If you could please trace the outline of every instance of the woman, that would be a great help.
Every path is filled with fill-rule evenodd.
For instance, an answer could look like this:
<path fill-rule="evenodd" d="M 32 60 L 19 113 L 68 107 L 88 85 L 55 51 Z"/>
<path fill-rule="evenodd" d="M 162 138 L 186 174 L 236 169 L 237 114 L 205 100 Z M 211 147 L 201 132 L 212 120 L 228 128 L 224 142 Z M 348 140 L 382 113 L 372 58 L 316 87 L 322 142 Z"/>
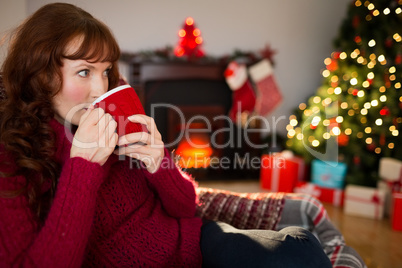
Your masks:
<path fill-rule="evenodd" d="M 222 223 L 204 222 L 195 216 L 196 198 L 193 181 L 176 167 L 163 145 L 160 134 L 151 118 L 144 115 L 132 115 L 129 120 L 147 125 L 148 133 L 128 134 L 119 138 L 115 132 L 117 124 L 110 115 L 90 105 L 92 101 L 119 83 L 117 63 L 120 55 L 119 47 L 109 29 L 82 9 L 69 4 L 56 3 L 43 6 L 20 26 L 13 37 L 9 52 L 2 69 L 6 95 L 0 109 L 0 266 L 76 267 L 85 266 L 132 267 L 199 267 L 202 263 L 208 267 L 244 267 L 244 265 L 282 267 L 331 267 L 329 260 L 321 249 L 318 241 L 308 232 L 298 228 L 291 228 L 280 232 L 238 230 Z M 133 165 L 133 161 L 139 161 L 142 165 Z M 132 144 L 142 142 L 141 146 Z"/>

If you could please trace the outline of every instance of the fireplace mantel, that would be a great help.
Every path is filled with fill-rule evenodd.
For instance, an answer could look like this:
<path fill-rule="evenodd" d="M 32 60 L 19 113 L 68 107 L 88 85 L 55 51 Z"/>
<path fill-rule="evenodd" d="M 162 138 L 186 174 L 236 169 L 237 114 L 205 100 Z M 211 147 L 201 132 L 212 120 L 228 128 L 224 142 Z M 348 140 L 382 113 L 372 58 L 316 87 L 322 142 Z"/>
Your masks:
<path fill-rule="evenodd" d="M 221 120 L 212 120 L 218 116 L 226 116 L 232 105 L 232 91 L 227 84 L 224 75 L 226 64 L 219 62 L 192 62 L 146 61 L 140 62 L 132 61 L 130 65 L 130 73 L 129 82 L 136 90 L 147 114 L 153 117 L 166 145 L 176 141 L 178 128 L 182 127 L 173 109 L 167 108 L 152 109 L 153 104 L 165 103 L 173 105 L 179 109 L 184 115 L 186 122 L 194 116 L 201 115 L 210 122 L 212 131 L 227 129 L 229 122 Z M 261 152 L 246 145 L 244 138 L 237 129 L 232 129 L 236 140 L 241 140 L 241 145 L 237 147 L 223 148 L 214 148 L 215 156 L 230 158 L 232 162 L 236 160 L 237 156 L 243 157 L 247 155 L 258 158 Z M 242 170 L 213 170 L 209 177 L 214 177 L 217 173 L 219 178 L 232 178 L 258 177 L 259 171 L 251 169 Z M 225 144 L 230 134 L 223 132 L 215 137 L 219 144 Z M 248 139 L 257 144 L 261 142 L 259 133 L 251 133 Z M 178 148 L 174 146 L 167 146 L 171 151 Z"/>
<path fill-rule="evenodd" d="M 224 81 L 224 76 L 223 74 L 226 67 L 223 63 L 209 63 L 187 62 L 178 62 L 174 61 L 170 62 L 164 61 L 159 62 L 145 61 L 143 62 L 132 62 L 130 65 L 130 83 L 136 90 L 143 105 L 147 103 L 145 92 L 145 83 L 152 81 L 185 80 L 196 79 L 218 81 Z M 194 95 L 197 92 L 193 92 Z"/>

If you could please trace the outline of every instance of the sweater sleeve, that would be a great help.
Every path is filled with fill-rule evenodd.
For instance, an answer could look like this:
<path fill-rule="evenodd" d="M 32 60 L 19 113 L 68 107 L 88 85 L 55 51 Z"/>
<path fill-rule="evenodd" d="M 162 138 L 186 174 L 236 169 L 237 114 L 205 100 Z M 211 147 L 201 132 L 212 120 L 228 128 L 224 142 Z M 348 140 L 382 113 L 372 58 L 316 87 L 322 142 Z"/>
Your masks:
<path fill-rule="evenodd" d="M 145 175 L 158 194 L 158 195 L 162 202 L 163 206 L 167 213 L 173 217 L 180 218 L 190 218 L 195 216 L 196 204 L 195 183 L 192 177 L 179 169 L 171 158 L 169 151 L 165 149 L 165 155 L 158 170 L 152 174 L 145 169 L 144 170 Z"/>
<path fill-rule="evenodd" d="M 97 192 L 102 182 L 105 172 L 101 166 L 87 161 L 81 158 L 73 158 L 67 160 L 63 167 L 53 202 L 46 220 L 40 229 L 29 207 L 27 198 L 23 195 L 13 198 L 0 198 L 0 267 L 80 267 L 82 263 L 94 216 Z M 18 189 L 19 184 L 25 180 L 20 177 L 0 178 L 0 191 Z"/>

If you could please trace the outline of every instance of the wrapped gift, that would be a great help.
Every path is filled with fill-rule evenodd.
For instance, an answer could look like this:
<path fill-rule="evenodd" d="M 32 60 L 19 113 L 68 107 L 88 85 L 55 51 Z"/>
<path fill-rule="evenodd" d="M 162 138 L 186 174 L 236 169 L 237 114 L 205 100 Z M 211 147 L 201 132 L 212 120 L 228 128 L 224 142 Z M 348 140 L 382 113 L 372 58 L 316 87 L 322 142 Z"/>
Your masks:
<path fill-rule="evenodd" d="M 313 183 L 303 182 L 299 182 L 294 189 L 295 194 L 296 193 L 304 193 L 309 194 L 315 197 L 321 201 L 322 202 L 329 203 L 337 207 L 343 206 L 344 195 L 344 191 L 342 189 L 334 188 L 330 188 L 320 187 L 320 186 Z"/>
<path fill-rule="evenodd" d="M 391 187 L 391 192 L 401 192 L 402 190 L 402 161 L 392 158 L 386 157 L 384 157 L 380 159 L 379 168 L 379 175 L 381 179 Z"/>
<path fill-rule="evenodd" d="M 344 205 L 344 213 L 350 215 L 361 216 L 374 219 L 382 219 L 384 215 L 384 211 L 385 191 L 380 189 L 362 186 L 352 185 L 348 185 L 345 190 Z"/>
<path fill-rule="evenodd" d="M 293 155 L 286 151 L 287 152 L 272 154 L 266 154 L 262 155 L 261 159 L 260 182 L 261 188 L 266 189 L 273 192 L 292 192 L 294 188 L 299 177 L 299 167 L 300 163 L 299 159 L 295 159 Z"/>
<path fill-rule="evenodd" d="M 312 161 L 312 169 L 311 174 L 312 178 L 312 182 L 322 187 L 331 188 L 336 188 L 343 189 L 344 183 L 347 167 L 346 163 L 339 162 L 327 161 L 325 162 L 316 159 Z"/>
<path fill-rule="evenodd" d="M 393 207 L 391 216 L 392 228 L 393 230 L 402 231 L 402 193 L 393 193 L 392 197 L 393 201 Z"/>

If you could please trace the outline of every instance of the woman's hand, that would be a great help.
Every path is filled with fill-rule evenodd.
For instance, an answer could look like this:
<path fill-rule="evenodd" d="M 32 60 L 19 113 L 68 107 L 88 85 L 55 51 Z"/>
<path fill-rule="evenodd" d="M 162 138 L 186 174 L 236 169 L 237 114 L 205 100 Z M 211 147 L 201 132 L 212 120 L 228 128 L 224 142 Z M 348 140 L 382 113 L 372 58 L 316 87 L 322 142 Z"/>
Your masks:
<path fill-rule="evenodd" d="M 133 133 L 125 135 L 120 137 L 118 141 L 119 148 L 115 150 L 115 154 L 120 155 L 126 155 L 133 158 L 137 159 L 143 162 L 149 172 L 152 173 L 156 172 L 159 168 L 162 160 L 164 156 L 164 144 L 161 135 L 157 129 L 153 118 L 145 115 L 137 114 L 139 115 L 133 115 L 128 118 L 131 122 L 140 123 L 146 125 L 149 133 L 141 132 Z"/>
<path fill-rule="evenodd" d="M 70 153 L 70 157 L 81 157 L 91 162 L 99 163 L 101 166 L 105 163 L 114 150 L 118 140 L 118 136 L 116 132 L 117 124 L 110 114 L 104 112 L 104 110 L 99 108 L 95 109 L 92 104 L 82 116 L 79 123 L 78 128 L 74 136 Z"/>

